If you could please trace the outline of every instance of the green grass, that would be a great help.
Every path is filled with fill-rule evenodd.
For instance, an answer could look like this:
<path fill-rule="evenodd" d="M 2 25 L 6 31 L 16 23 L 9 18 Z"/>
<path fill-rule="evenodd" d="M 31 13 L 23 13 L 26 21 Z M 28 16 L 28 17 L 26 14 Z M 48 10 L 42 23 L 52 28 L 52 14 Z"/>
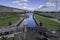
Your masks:
<path fill-rule="evenodd" d="M 8 37 L 10 38 L 6 37 L 4 38 L 0 38 L 0 40 L 3 40 L 1 39 L 6 40 L 13 40 L 13 37 Z"/>
<path fill-rule="evenodd" d="M 35 18 L 40 22 L 42 22 L 44 26 L 49 28 L 60 29 L 59 25 L 60 24 L 56 22 L 48 19 L 45 17 L 35 14 Z"/>
<path fill-rule="evenodd" d="M 7 23 L 12 22 L 12 24 L 17 22 L 20 18 L 20 16 L 15 14 L 8 14 L 6 15 L 0 15 L 0 26 L 8 26 L 9 24 Z"/>
<path fill-rule="evenodd" d="M 6 38 L 6 40 L 13 40 L 13 38 Z"/>

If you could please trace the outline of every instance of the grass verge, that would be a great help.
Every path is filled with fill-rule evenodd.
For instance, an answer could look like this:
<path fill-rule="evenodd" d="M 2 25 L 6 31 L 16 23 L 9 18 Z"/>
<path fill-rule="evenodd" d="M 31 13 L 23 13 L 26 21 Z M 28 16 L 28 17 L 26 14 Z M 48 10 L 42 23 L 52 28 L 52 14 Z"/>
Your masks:
<path fill-rule="evenodd" d="M 20 20 L 20 16 L 15 14 L 6 14 L 4 15 L 0 15 L 0 26 L 8 26 L 9 24 L 10 21 L 12 24 L 18 22 L 16 21 Z"/>
<path fill-rule="evenodd" d="M 44 26 L 49 28 L 60 29 L 59 25 L 60 24 L 56 22 L 48 19 L 45 17 L 35 14 L 35 18 L 40 22 L 42 22 Z"/>

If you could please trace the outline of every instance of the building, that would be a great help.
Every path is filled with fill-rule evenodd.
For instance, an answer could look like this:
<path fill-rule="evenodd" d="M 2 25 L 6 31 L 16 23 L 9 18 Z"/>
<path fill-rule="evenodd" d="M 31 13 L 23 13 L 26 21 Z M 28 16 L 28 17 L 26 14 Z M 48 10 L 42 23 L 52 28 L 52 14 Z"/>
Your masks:
<path fill-rule="evenodd" d="M 15 8 L 10 7 L 6 6 L 0 5 L 0 14 L 1 12 L 3 13 L 7 12 L 5 13 L 14 12 L 25 12 L 26 10 Z"/>

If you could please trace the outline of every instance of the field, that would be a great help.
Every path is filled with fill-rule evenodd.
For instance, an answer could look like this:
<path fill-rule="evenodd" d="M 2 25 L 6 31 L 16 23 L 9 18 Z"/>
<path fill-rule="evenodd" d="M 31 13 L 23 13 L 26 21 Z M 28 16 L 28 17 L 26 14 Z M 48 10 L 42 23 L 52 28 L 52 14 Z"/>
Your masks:
<path fill-rule="evenodd" d="M 17 22 L 20 18 L 20 16 L 15 14 L 1 14 L 0 17 L 0 26 L 8 26 L 9 24 L 10 21 L 12 24 Z"/>
<path fill-rule="evenodd" d="M 44 26 L 49 28 L 60 29 L 59 25 L 60 24 L 56 22 L 48 19 L 45 17 L 41 16 L 37 14 L 35 14 L 35 19 L 36 17 L 37 21 L 42 22 Z"/>

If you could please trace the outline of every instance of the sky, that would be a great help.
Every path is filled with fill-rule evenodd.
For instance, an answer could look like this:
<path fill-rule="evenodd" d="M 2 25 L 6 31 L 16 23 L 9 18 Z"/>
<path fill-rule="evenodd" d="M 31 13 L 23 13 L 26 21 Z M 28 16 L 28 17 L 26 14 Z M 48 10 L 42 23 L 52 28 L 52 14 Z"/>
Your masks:
<path fill-rule="evenodd" d="M 16 8 L 23 9 L 34 10 L 47 11 L 56 11 L 56 7 L 58 12 L 60 9 L 60 0 L 57 0 L 57 6 L 56 4 L 56 0 L 0 0 L 0 5 L 3 5 Z"/>

